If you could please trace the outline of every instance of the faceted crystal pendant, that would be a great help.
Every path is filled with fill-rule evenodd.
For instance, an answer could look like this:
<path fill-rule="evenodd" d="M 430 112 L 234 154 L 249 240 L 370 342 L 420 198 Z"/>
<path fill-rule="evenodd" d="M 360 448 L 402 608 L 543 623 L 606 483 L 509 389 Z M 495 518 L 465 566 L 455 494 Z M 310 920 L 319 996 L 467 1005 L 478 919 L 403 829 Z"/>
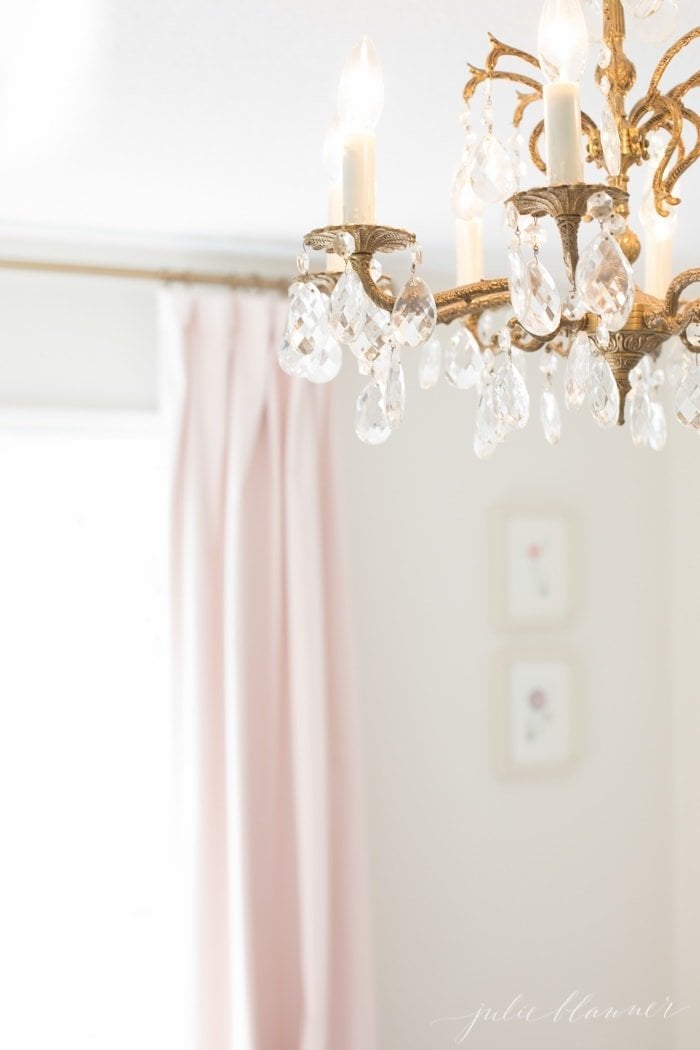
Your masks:
<path fill-rule="evenodd" d="M 601 356 L 594 360 L 591 371 L 590 384 L 590 402 L 593 415 L 601 427 L 608 427 L 615 425 L 618 421 L 620 404 L 618 388 L 614 376 L 606 359 Z"/>
<path fill-rule="evenodd" d="M 439 338 L 434 338 L 419 349 L 418 379 L 421 389 L 426 390 L 430 389 L 436 385 L 442 373 L 442 347 Z"/>
<path fill-rule="evenodd" d="M 361 360 L 365 359 L 369 361 L 386 350 L 393 334 L 391 323 L 391 316 L 387 310 L 376 306 L 368 300 L 365 300 L 366 313 L 364 322 L 356 339 L 350 345 L 351 352 Z"/>
<path fill-rule="evenodd" d="M 506 429 L 502 420 L 497 414 L 494 399 L 494 384 L 491 375 L 481 384 L 475 422 L 474 450 L 478 458 L 484 459 L 491 455 L 497 446 L 504 441 L 506 434 Z"/>
<path fill-rule="evenodd" d="M 584 402 L 588 388 L 591 365 L 591 349 L 589 337 L 585 332 L 579 332 L 574 340 L 568 355 L 565 391 L 565 402 L 567 409 L 579 409 Z"/>
<path fill-rule="evenodd" d="M 600 316 L 609 331 L 618 331 L 627 321 L 633 304 L 635 287 L 632 269 L 616 240 L 602 232 L 581 253 L 575 275 L 576 288 L 589 310 Z"/>
<path fill-rule="evenodd" d="M 472 171 L 472 184 L 474 191 L 481 200 L 488 203 L 495 203 L 504 201 L 515 193 L 517 186 L 517 177 L 512 157 L 506 148 L 491 131 L 487 131 L 476 149 Z"/>
<path fill-rule="evenodd" d="M 621 144 L 616 121 L 608 99 L 604 97 L 603 104 L 601 130 L 601 142 L 605 164 L 610 176 L 619 176 L 621 169 Z"/>
<path fill-rule="evenodd" d="M 322 294 L 313 282 L 294 282 L 289 289 L 290 305 L 286 333 L 289 347 L 300 354 L 305 355 L 324 345 L 328 334 L 328 298 Z"/>
<path fill-rule="evenodd" d="M 700 348 L 700 323 L 696 322 L 692 322 L 686 327 L 685 334 L 688 343 L 695 348 Z"/>
<path fill-rule="evenodd" d="M 373 379 L 364 389 L 359 396 L 356 404 L 355 417 L 355 431 L 358 437 L 365 443 L 372 445 L 377 445 L 387 440 L 391 433 L 391 427 L 387 418 L 385 398 L 382 388 L 378 382 Z"/>
<path fill-rule="evenodd" d="M 650 438 L 651 416 L 651 403 L 646 385 L 642 383 L 636 383 L 627 395 L 625 406 L 625 417 L 630 428 L 633 445 L 637 448 L 642 448 L 648 445 Z"/>
<path fill-rule="evenodd" d="M 317 348 L 310 354 L 303 358 L 303 375 L 310 381 L 314 383 L 325 383 L 334 379 L 339 372 L 342 364 L 342 349 L 329 331 L 323 346 Z"/>
<path fill-rule="evenodd" d="M 404 373 L 398 349 L 394 349 L 391 355 L 390 364 L 385 387 L 385 395 L 386 415 L 390 426 L 393 430 L 400 424 L 403 418 L 405 409 L 405 396 L 406 390 Z"/>
<path fill-rule="evenodd" d="M 467 390 L 474 387 L 483 371 L 484 365 L 480 348 L 478 343 L 469 329 L 465 327 L 461 327 L 451 339 L 447 350 L 445 371 L 446 377 L 453 386 L 461 390 Z"/>
<path fill-rule="evenodd" d="M 587 214 L 593 218 L 602 221 L 610 218 L 613 213 L 613 201 L 610 195 L 606 191 L 602 190 L 594 193 L 587 199 Z"/>
<path fill-rule="evenodd" d="M 525 272 L 525 264 L 519 249 L 514 246 L 508 249 L 508 275 L 510 298 L 516 316 L 520 321 L 526 312 L 528 295 Z"/>
<path fill-rule="evenodd" d="M 397 342 L 400 346 L 416 347 L 429 340 L 435 330 L 437 314 L 435 301 L 427 283 L 413 273 L 396 300 L 392 314 L 392 324 Z"/>
<path fill-rule="evenodd" d="M 278 361 L 281 368 L 286 374 L 295 377 L 299 377 L 303 376 L 305 359 L 303 355 L 290 347 L 287 336 L 285 334 L 278 350 Z"/>
<path fill-rule="evenodd" d="M 388 377 L 391 360 L 391 354 L 393 347 L 393 342 L 386 345 L 381 354 L 377 357 L 372 359 L 371 361 L 367 358 L 360 359 L 359 366 L 359 371 L 362 376 L 371 376 L 384 387 Z"/>
<path fill-rule="evenodd" d="M 497 314 L 491 310 L 485 310 L 480 314 L 477 324 L 477 337 L 480 344 L 484 347 L 488 346 L 499 329 Z"/>
<path fill-rule="evenodd" d="M 495 373 L 493 380 L 493 402 L 496 415 L 509 427 L 520 429 L 526 425 L 529 415 L 529 392 L 520 371 L 509 361 L 505 366 Z"/>
<path fill-rule="evenodd" d="M 550 445 L 555 445 L 560 441 L 561 435 L 561 416 L 559 406 L 554 392 L 550 389 L 544 389 L 542 395 L 540 409 L 540 417 L 545 438 Z"/>
<path fill-rule="evenodd" d="M 342 346 L 351 347 L 358 339 L 365 324 L 367 313 L 367 303 L 362 283 L 353 269 L 348 268 L 335 285 L 330 300 L 330 325 L 333 336 Z"/>
<path fill-rule="evenodd" d="M 451 201 L 454 214 L 459 218 L 467 220 L 480 215 L 483 210 L 483 202 L 474 192 L 472 185 L 472 164 L 471 159 L 467 158 L 458 169 L 453 180 L 451 192 Z"/>
<path fill-rule="evenodd" d="M 526 303 L 522 316 L 516 309 L 516 316 L 528 332 L 538 336 L 545 336 L 554 332 L 561 322 L 561 299 L 554 280 L 546 268 L 536 259 L 528 264 L 525 271 Z"/>
<path fill-rule="evenodd" d="M 654 451 L 662 451 L 666 444 L 667 436 L 667 428 L 666 417 L 663 405 L 658 401 L 653 400 L 651 403 L 651 412 L 649 434 L 649 447 Z"/>
<path fill-rule="evenodd" d="M 664 344 L 664 354 L 667 368 L 668 382 L 674 389 L 678 385 L 688 369 L 692 365 L 691 356 L 694 360 L 695 355 L 688 353 L 684 345 L 679 337 L 675 336 L 667 340 Z"/>
<path fill-rule="evenodd" d="M 666 42 L 675 31 L 679 15 L 679 0 L 660 0 L 652 17 L 637 18 L 635 28 L 640 39 L 646 43 L 656 45 Z"/>
<path fill-rule="evenodd" d="M 661 0 L 623 0 L 624 7 L 633 15 L 639 18 L 645 18 L 656 13 L 661 5 Z"/>
<path fill-rule="evenodd" d="M 674 404 L 676 414 L 681 423 L 695 429 L 700 429 L 700 367 L 692 365 L 688 370 L 679 385 L 675 393 Z"/>

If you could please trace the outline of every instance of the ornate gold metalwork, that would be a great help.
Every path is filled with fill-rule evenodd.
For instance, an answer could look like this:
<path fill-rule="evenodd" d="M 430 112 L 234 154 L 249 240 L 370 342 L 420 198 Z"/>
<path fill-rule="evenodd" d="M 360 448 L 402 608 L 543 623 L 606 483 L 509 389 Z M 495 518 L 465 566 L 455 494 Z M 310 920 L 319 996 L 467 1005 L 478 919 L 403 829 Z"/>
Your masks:
<path fill-rule="evenodd" d="M 657 211 L 663 216 L 680 201 L 673 191 L 678 180 L 700 156 L 700 117 L 687 103 L 688 92 L 700 86 L 700 71 L 665 91 L 660 86 L 676 55 L 700 36 L 700 26 L 685 34 L 664 53 L 653 74 L 645 95 L 627 112 L 625 99 L 636 83 L 636 69 L 625 53 L 625 19 L 621 0 L 603 0 L 603 38 L 610 52 L 610 63 L 595 70 L 599 85 L 606 78 L 607 99 L 616 122 L 621 148 L 621 172 L 602 185 L 544 186 L 517 193 L 511 198 L 519 214 L 554 218 L 559 231 L 567 273 L 573 283 L 578 254 L 578 232 L 591 195 L 602 188 L 611 195 L 617 212 L 629 217 L 627 186 L 631 167 L 650 161 L 649 134 L 660 129 L 669 137 L 652 179 Z M 680 297 L 689 286 L 700 281 L 700 269 L 685 271 L 672 281 L 663 302 L 637 289 L 633 308 L 623 330 L 613 333 L 606 354 L 620 393 L 620 424 L 623 420 L 625 398 L 630 388 L 629 373 L 644 355 L 657 356 L 663 341 L 678 334 L 689 349 L 699 353 L 700 349 L 689 344 L 685 330 L 691 322 L 700 322 L 700 299 L 683 302 Z M 306 247 L 337 253 L 341 233 L 352 233 L 355 249 L 349 258 L 371 302 L 391 312 L 396 300 L 384 277 L 375 282 L 370 271 L 373 253 L 410 249 L 416 242 L 412 232 L 384 226 L 330 226 L 312 231 L 305 238 Z M 462 95 L 468 103 L 483 82 L 508 81 L 516 86 L 517 99 L 512 124 L 519 128 L 530 106 L 543 97 L 538 60 L 527 52 L 512 47 L 489 35 L 491 46 L 482 69 L 469 65 L 470 76 Z M 508 280 L 497 278 L 439 292 L 435 296 L 438 323 L 447 324 L 460 319 L 474 332 L 480 313 L 509 303 Z M 544 338 L 531 335 L 514 318 L 509 324 L 515 346 L 532 352 L 545 345 L 563 355 L 571 335 L 583 327 L 593 334 L 599 321 L 592 313 L 580 321 L 563 320 L 558 331 Z M 589 161 L 605 169 L 599 128 L 586 113 L 581 114 Z M 641 249 L 638 235 L 628 226 L 617 238 L 627 257 L 634 263 Z M 529 148 L 533 162 L 540 171 L 546 171 L 539 147 L 544 125 L 541 119 L 530 133 Z M 299 279 L 313 280 L 330 292 L 339 275 L 319 274 Z M 526 72 L 501 67 L 506 58 L 529 66 Z M 689 145 L 683 135 L 689 128 L 696 138 Z"/>
<path fill-rule="evenodd" d="M 540 218 L 548 216 L 554 218 L 560 235 L 567 274 L 573 284 L 575 271 L 578 260 L 578 233 L 580 224 L 587 210 L 587 203 L 591 195 L 601 190 L 609 194 L 616 209 L 626 215 L 628 208 L 628 196 L 624 191 L 604 185 L 591 185 L 584 182 L 570 185 L 548 186 L 517 192 L 511 199 L 519 214 Z"/>
<path fill-rule="evenodd" d="M 378 252 L 386 253 L 408 249 L 415 245 L 415 235 L 403 229 L 391 227 L 365 224 L 348 224 L 347 226 L 337 225 L 318 228 L 307 234 L 304 239 L 304 245 L 309 248 L 330 253 L 338 252 L 340 236 L 348 232 L 354 239 L 356 254 L 372 255 Z"/>
<path fill-rule="evenodd" d="M 700 156 L 700 117 L 685 102 L 688 92 L 700 85 L 700 71 L 666 91 L 661 90 L 661 81 L 675 57 L 700 36 L 700 27 L 691 30 L 667 49 L 652 76 L 646 94 L 626 113 L 625 100 L 637 80 L 635 66 L 625 53 L 625 18 L 621 0 L 604 0 L 603 21 L 603 38 L 610 51 L 610 62 L 605 68 L 597 67 L 596 78 L 600 84 L 604 76 L 609 86 L 607 98 L 616 121 L 621 147 L 621 174 L 608 179 L 609 185 L 626 190 L 630 168 L 649 160 L 648 134 L 657 128 L 668 133 L 669 140 L 653 181 L 657 210 L 667 216 L 669 207 L 680 203 L 672 191 L 678 180 Z M 506 44 L 489 34 L 491 45 L 483 68 L 469 65 L 471 75 L 463 91 L 463 99 L 469 103 L 480 84 L 490 81 L 508 81 L 516 86 L 517 103 L 513 113 L 513 126 L 519 127 L 529 106 L 542 98 L 543 84 L 536 76 L 500 67 L 501 60 L 512 59 L 539 70 L 538 60 L 529 53 Z M 587 113 L 582 113 L 582 133 L 586 136 L 588 160 L 605 170 L 599 128 Z M 530 133 L 529 146 L 531 159 L 540 171 L 545 172 L 546 166 L 538 147 L 545 126 L 541 119 Z M 683 142 L 683 134 L 686 127 L 695 132 L 695 140 L 690 148 Z M 628 243 L 631 254 L 637 249 L 629 235 Z"/>

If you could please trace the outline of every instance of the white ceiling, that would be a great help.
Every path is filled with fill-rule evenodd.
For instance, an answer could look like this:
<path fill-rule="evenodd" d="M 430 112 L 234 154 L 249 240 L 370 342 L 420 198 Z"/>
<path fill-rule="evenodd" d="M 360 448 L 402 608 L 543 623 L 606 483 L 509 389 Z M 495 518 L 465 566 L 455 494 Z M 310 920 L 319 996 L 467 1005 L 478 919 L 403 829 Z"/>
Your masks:
<path fill-rule="evenodd" d="M 386 103 L 378 134 L 379 220 L 415 229 L 426 247 L 451 253 L 453 223 L 449 206 L 449 184 L 462 141 L 457 117 L 467 60 L 480 64 L 486 52 L 486 31 L 533 51 L 540 0 L 510 0 L 494 3 L 448 0 L 409 4 L 401 0 L 296 0 L 52 0 L 5 0 L 0 3 L 0 221 L 100 229 L 224 237 L 259 244 L 294 245 L 303 231 L 325 221 L 326 200 L 321 151 L 325 128 L 334 111 L 336 79 L 348 49 L 366 31 L 375 39 L 384 68 Z M 644 84 L 656 51 L 635 41 L 629 45 Z M 680 32 L 698 20 L 700 0 L 681 0 Z M 592 114 L 597 115 L 599 95 L 588 90 Z"/>

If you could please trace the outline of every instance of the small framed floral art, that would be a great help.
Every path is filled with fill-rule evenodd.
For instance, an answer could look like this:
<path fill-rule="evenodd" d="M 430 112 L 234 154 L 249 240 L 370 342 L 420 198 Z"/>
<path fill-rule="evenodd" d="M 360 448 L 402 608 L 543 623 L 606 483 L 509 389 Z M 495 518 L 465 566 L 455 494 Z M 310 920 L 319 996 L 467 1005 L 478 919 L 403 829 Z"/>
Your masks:
<path fill-rule="evenodd" d="M 561 511 L 498 510 L 492 514 L 492 544 L 490 592 L 492 618 L 496 627 L 503 629 L 549 629 L 563 626 L 570 620 L 574 601 L 572 563 L 572 532 L 570 518 Z"/>
<path fill-rule="evenodd" d="M 580 723 L 577 683 L 574 664 L 566 655 L 534 651 L 503 653 L 494 660 L 493 752 L 496 771 L 508 775 L 562 771 L 571 767 L 578 755 L 580 747 Z"/>

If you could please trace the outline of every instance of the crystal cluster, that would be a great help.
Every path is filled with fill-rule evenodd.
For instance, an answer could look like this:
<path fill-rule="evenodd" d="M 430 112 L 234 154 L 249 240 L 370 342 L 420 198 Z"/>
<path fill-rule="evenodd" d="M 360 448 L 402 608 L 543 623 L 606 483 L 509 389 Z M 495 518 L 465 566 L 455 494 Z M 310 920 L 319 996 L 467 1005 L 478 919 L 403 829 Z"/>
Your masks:
<path fill-rule="evenodd" d="M 288 321 L 278 355 L 280 365 L 286 373 L 318 383 L 332 380 L 340 370 L 343 350 L 349 350 L 357 360 L 359 372 L 368 379 L 356 402 L 355 429 L 359 439 L 368 444 L 382 444 L 402 421 L 405 408 L 406 387 L 401 355 L 403 349 L 418 349 L 421 356 L 420 366 L 421 384 L 426 390 L 435 385 L 443 371 L 442 345 L 433 336 L 437 320 L 436 302 L 426 282 L 415 273 L 420 252 L 414 249 L 411 275 L 396 299 L 391 313 L 369 299 L 350 259 L 354 245 L 340 241 L 338 251 L 347 257 L 346 269 L 337 281 L 330 296 L 319 289 L 308 272 L 308 259 L 305 254 L 297 259 L 301 277 L 290 286 Z M 373 265 L 372 273 L 375 280 L 380 274 Z"/>
<path fill-rule="evenodd" d="M 340 369 L 343 349 L 351 351 L 366 382 L 356 402 L 355 427 L 359 439 L 371 445 L 384 443 L 403 419 L 407 385 L 400 355 L 404 349 L 417 349 L 417 374 L 420 387 L 429 391 L 443 378 L 454 390 L 475 392 L 474 452 L 481 460 L 490 457 L 509 435 L 527 426 L 532 403 L 524 367 L 528 355 L 514 347 L 512 332 L 534 318 L 550 330 L 540 360 L 539 419 L 545 441 L 554 446 L 561 440 L 562 416 L 554 382 L 560 361 L 564 361 L 563 392 L 566 409 L 577 410 L 587 403 L 594 419 L 601 427 L 613 427 L 620 421 L 620 392 L 607 355 L 615 350 L 613 339 L 629 309 L 631 280 L 610 243 L 611 233 L 604 228 L 581 257 L 574 292 L 562 307 L 553 284 L 531 271 L 540 265 L 536 255 L 531 263 L 523 261 L 521 245 L 510 247 L 510 280 L 514 312 L 484 310 L 476 325 L 459 322 L 443 343 L 435 333 L 437 311 L 433 294 L 414 269 L 390 312 L 370 301 L 350 263 L 329 297 L 305 274 L 291 286 L 288 323 L 278 357 L 284 372 L 321 384 L 333 379 Z M 647 355 L 631 370 L 623 412 L 634 446 L 659 451 L 666 445 L 666 418 L 661 398 L 666 373 Z M 675 389 L 674 408 L 679 422 L 700 431 L 700 365 L 695 350 L 700 351 L 700 322 L 690 321 L 681 338 L 674 337 L 667 344 L 667 376 Z M 591 215 L 604 223 L 610 218 L 606 202 L 591 198 Z M 594 301 L 600 319 L 594 329 L 582 320 Z M 562 315 L 580 322 L 575 335 L 559 326 Z M 541 239 L 532 229 L 524 240 L 537 245 Z"/>
<path fill-rule="evenodd" d="M 629 389 L 623 406 L 614 367 L 619 368 L 619 333 L 626 325 L 635 300 L 634 273 L 617 239 L 627 226 L 606 191 L 595 191 L 587 202 L 588 219 L 599 226 L 580 253 L 568 293 L 561 288 L 540 258 L 547 234 L 537 219 L 519 214 L 512 199 L 505 206 L 510 309 L 485 310 L 477 317 L 455 323 L 443 342 L 436 334 L 437 308 L 431 289 L 416 272 L 421 252 L 413 250 L 410 276 L 393 301 L 391 312 L 383 307 L 381 295 L 370 299 L 353 265 L 354 237 L 344 230 L 333 249 L 346 259 L 346 268 L 327 295 L 328 279 L 315 284 L 305 252 L 298 259 L 300 275 L 289 290 L 289 317 L 278 360 L 286 373 L 321 384 L 338 375 L 344 349 L 352 354 L 365 381 L 355 406 L 355 431 L 369 445 L 383 444 L 403 420 L 407 390 L 401 354 L 416 350 L 418 384 L 424 391 L 434 388 L 442 378 L 455 390 L 475 392 L 474 452 L 485 460 L 512 434 L 528 425 L 531 407 L 524 353 L 513 341 L 542 347 L 540 363 L 539 421 L 545 441 L 556 446 L 562 435 L 562 416 L 555 381 L 563 361 L 561 383 L 565 408 L 576 411 L 586 404 L 597 425 L 614 428 L 623 416 L 635 447 L 660 451 L 666 443 L 666 418 L 661 398 L 665 374 L 652 357 L 643 357 L 629 375 Z M 462 218 L 478 214 L 486 201 L 502 200 L 514 191 L 522 169 L 522 139 L 516 133 L 505 146 L 495 138 L 489 97 L 483 115 L 484 134 L 478 142 L 466 108 L 462 116 L 466 140 L 463 157 L 453 183 L 453 207 Z M 675 391 L 674 410 L 681 424 L 700 431 L 700 321 L 690 319 L 681 335 L 668 341 L 667 375 Z M 614 167 L 614 143 L 608 143 L 606 162 Z M 374 260 L 370 272 L 376 283 L 382 271 Z M 602 45 L 601 69 L 611 62 Z"/>

